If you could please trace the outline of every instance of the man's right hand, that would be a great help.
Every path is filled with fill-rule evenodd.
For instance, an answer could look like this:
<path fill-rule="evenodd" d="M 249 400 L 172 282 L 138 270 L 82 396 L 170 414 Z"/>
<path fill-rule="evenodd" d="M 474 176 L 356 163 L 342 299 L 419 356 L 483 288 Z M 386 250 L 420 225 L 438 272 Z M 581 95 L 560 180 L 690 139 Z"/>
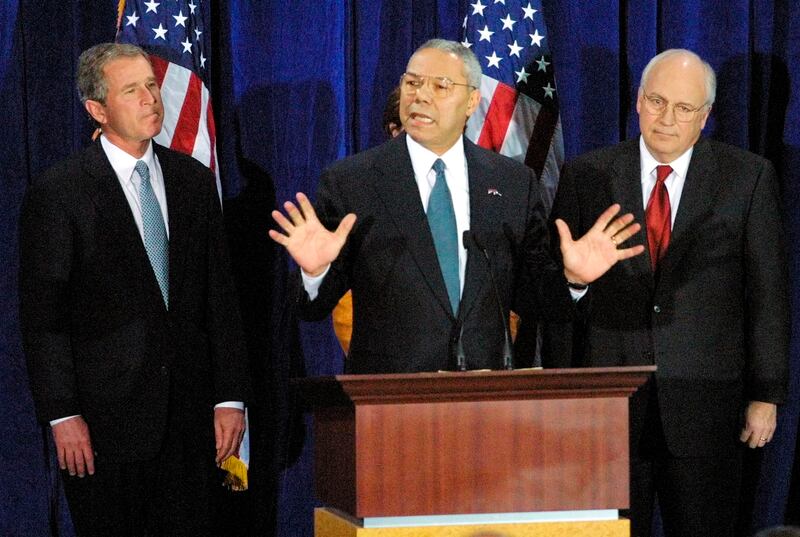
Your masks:
<path fill-rule="evenodd" d="M 81 416 L 76 416 L 52 426 L 52 432 L 56 448 L 59 465 L 62 470 L 68 470 L 69 474 L 73 476 L 77 474 L 80 477 L 84 477 L 86 473 L 93 475 L 95 470 L 94 465 L 94 458 L 88 426 Z"/>
<path fill-rule="evenodd" d="M 297 193 L 296 197 L 299 207 L 290 201 L 284 202 L 284 208 L 289 218 L 287 219 L 281 212 L 276 210 L 272 212 L 272 217 L 285 233 L 270 229 L 269 234 L 272 239 L 285 247 L 295 261 L 307 275 L 314 277 L 320 275 L 338 256 L 346 240 L 356 221 L 356 215 L 351 213 L 344 217 L 335 231 L 331 232 L 326 229 L 318 219 L 311 203 L 303 193 Z"/>

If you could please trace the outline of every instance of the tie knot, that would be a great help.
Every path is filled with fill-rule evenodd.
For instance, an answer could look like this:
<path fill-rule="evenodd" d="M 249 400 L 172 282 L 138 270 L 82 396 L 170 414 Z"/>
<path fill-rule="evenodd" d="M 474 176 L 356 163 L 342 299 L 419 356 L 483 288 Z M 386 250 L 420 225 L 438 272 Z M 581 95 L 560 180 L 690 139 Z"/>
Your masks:
<path fill-rule="evenodd" d="M 437 174 L 437 175 L 443 173 L 445 169 L 445 165 L 442 159 L 436 159 L 432 167 Z"/>
<path fill-rule="evenodd" d="M 142 160 L 138 160 L 135 165 L 135 170 L 140 176 L 144 180 L 150 181 L 149 169 L 146 163 Z"/>
<path fill-rule="evenodd" d="M 663 183 L 673 170 L 670 165 L 658 165 L 657 168 L 657 182 L 661 182 Z"/>

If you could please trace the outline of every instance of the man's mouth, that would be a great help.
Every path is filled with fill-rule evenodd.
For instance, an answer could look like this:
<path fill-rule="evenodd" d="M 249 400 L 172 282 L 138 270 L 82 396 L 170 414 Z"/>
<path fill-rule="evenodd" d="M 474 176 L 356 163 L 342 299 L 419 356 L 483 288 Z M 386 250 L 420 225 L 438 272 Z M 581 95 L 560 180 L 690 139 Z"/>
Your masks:
<path fill-rule="evenodd" d="M 413 120 L 417 122 L 425 124 L 429 124 L 433 123 L 433 119 L 426 115 L 419 113 L 411 113 L 409 117 Z"/>

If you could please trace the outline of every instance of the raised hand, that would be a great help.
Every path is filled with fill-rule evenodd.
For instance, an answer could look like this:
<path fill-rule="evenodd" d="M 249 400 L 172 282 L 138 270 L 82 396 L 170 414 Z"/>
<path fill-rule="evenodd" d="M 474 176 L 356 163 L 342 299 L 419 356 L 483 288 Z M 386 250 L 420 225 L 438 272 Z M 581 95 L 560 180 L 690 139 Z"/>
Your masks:
<path fill-rule="evenodd" d="M 290 201 L 284 202 L 284 208 L 289 218 L 276 210 L 272 212 L 272 217 L 282 229 L 284 233 L 274 230 L 269 230 L 269 236 L 278 243 L 284 246 L 295 261 L 308 276 L 316 276 L 322 273 L 330 263 L 337 258 L 356 220 L 355 214 L 350 213 L 344 217 L 335 231 L 331 232 L 324 227 L 318 219 L 311 203 L 303 193 L 297 193 L 296 197 L 299 207 Z"/>
<path fill-rule="evenodd" d="M 634 216 L 630 213 L 615 218 L 621 208 L 619 204 L 614 204 L 604 211 L 585 235 L 576 241 L 573 241 L 568 225 L 560 218 L 555 221 L 558 230 L 565 275 L 568 281 L 583 284 L 591 283 L 605 273 L 618 261 L 641 254 L 644 250 L 644 245 L 639 245 L 628 248 L 617 248 L 641 229 L 641 224 L 633 222 Z"/>

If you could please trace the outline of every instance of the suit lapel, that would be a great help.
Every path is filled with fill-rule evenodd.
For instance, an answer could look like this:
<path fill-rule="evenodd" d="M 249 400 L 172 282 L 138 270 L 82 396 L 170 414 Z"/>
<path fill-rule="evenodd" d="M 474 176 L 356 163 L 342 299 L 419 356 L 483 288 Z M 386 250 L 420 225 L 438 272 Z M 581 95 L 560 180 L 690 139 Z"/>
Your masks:
<path fill-rule="evenodd" d="M 104 242 L 106 247 L 116 249 L 114 258 L 119 259 L 122 266 L 117 268 L 129 273 L 129 281 L 136 282 L 163 305 L 163 299 L 129 204 L 116 175 L 98 140 L 86 150 L 84 161 L 84 176 L 92 183 L 87 186 L 87 191 L 95 207 L 98 221 L 97 231 L 108 238 Z"/>
<path fill-rule="evenodd" d="M 714 200 L 723 182 L 716 164 L 710 145 L 706 140 L 701 138 L 695 145 L 693 151 L 674 224 L 668 249 L 662 261 L 661 270 L 666 271 L 675 265 L 694 237 L 690 230 L 696 230 L 700 228 L 699 222 L 703 219 L 714 205 Z"/>
<path fill-rule="evenodd" d="M 647 235 L 645 221 L 645 214 L 642 196 L 641 173 L 641 163 L 639 149 L 639 138 L 625 142 L 622 151 L 612 164 L 611 191 L 613 201 L 620 204 L 622 214 L 629 212 L 633 214 L 636 222 L 640 223 L 642 227 L 641 231 L 632 237 L 625 244 L 626 248 L 641 244 L 645 246 L 645 253 L 620 262 L 626 271 L 637 274 L 651 274 L 650 284 L 653 284 L 650 256 L 647 246 Z"/>
<path fill-rule="evenodd" d="M 408 250 L 423 276 L 424 280 L 445 311 L 450 312 L 451 308 L 426 216 L 424 212 L 404 134 L 387 143 L 383 155 L 376 159 L 375 166 L 376 174 L 371 178 L 372 186 L 394 223 L 400 234 L 404 237 Z"/>
<path fill-rule="evenodd" d="M 464 137 L 464 144 L 469 186 L 470 220 L 470 230 L 483 242 L 482 246 L 488 249 L 490 245 L 485 244 L 487 236 L 492 229 L 492 224 L 496 228 L 503 216 L 498 214 L 496 200 L 493 196 L 487 194 L 488 190 L 497 186 L 490 166 L 476 155 L 475 146 Z M 465 319 L 474 305 L 488 276 L 486 261 L 477 249 L 472 249 L 468 254 L 463 291 L 459 314 L 459 318 Z"/>

